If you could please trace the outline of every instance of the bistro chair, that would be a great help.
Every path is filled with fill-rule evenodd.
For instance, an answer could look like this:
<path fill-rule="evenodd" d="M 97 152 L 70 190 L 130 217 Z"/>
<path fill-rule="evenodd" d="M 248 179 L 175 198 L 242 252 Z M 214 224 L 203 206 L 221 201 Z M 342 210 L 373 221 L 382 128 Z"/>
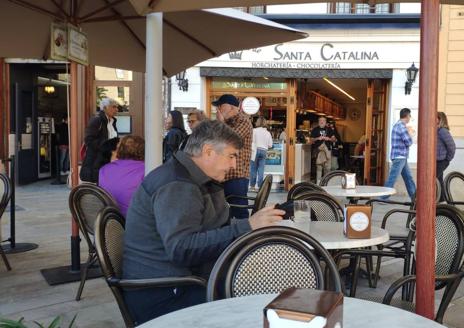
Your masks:
<path fill-rule="evenodd" d="M 81 280 L 76 297 L 76 301 L 80 300 L 84 286 L 88 273 L 89 268 L 95 264 L 97 260 L 94 244 L 95 226 L 96 219 L 99 211 L 108 206 L 117 207 L 116 203 L 112 196 L 103 189 L 93 184 L 85 183 L 74 187 L 69 196 L 69 206 L 72 216 L 77 222 L 80 230 L 88 246 L 88 258 L 84 268 L 82 269 Z"/>
<path fill-rule="evenodd" d="M 462 269 L 464 250 L 464 214 L 456 207 L 449 205 L 438 205 L 435 222 L 436 228 L 435 286 L 435 290 L 445 289 L 437 312 L 434 320 L 442 324 L 445 312 L 464 276 Z M 391 304 L 413 312 L 415 308 L 414 299 L 416 275 L 408 275 L 399 279 L 392 284 L 388 290 L 383 300 L 383 304 Z M 398 300 L 393 299 L 397 290 L 406 287 L 407 293 L 403 293 L 402 299 Z M 414 221 L 411 227 L 414 228 Z"/>
<path fill-rule="evenodd" d="M 307 200 L 310 202 L 311 212 L 311 221 L 324 221 L 339 222 L 343 222 L 344 218 L 344 212 L 343 208 L 337 200 L 332 196 L 328 194 L 315 191 L 310 191 L 312 192 L 307 192 L 298 194 L 293 200 Z"/>
<path fill-rule="evenodd" d="M 446 175 L 444 179 L 444 198 L 448 204 L 456 206 L 462 210 L 464 210 L 464 174 L 454 171 Z"/>
<path fill-rule="evenodd" d="M 399 208 L 388 211 L 382 219 L 381 228 L 389 231 L 390 239 L 387 243 L 377 246 L 379 250 L 384 249 L 394 251 L 398 251 L 402 250 L 405 251 L 406 245 L 409 241 L 410 225 L 411 221 L 415 218 L 416 201 L 415 196 L 412 201 L 406 202 L 402 202 L 390 200 L 374 199 L 367 202 L 366 204 L 371 205 L 378 203 L 382 203 L 392 205 L 399 205 L 403 207 L 403 209 Z M 379 276 L 381 262 L 381 258 L 379 256 L 377 259 L 373 282 L 373 287 L 376 287 Z M 436 179 L 436 201 L 438 205 L 440 202 L 442 190 L 438 179 Z M 393 228 L 392 224 L 388 224 L 392 220 L 403 220 L 404 222 L 403 228 Z"/>
<path fill-rule="evenodd" d="M 447 307 L 455 292 L 454 283 L 456 283 L 456 279 L 462 279 L 461 271 L 461 267 L 464 251 L 464 214 L 456 207 L 444 204 L 437 205 L 435 222 L 436 230 L 436 249 L 435 272 L 437 279 L 436 286 L 436 290 L 445 288 L 445 291 L 436 320 L 440 323 Z M 341 252 L 336 256 L 349 255 L 358 257 L 366 255 L 397 258 L 404 258 L 404 262 L 403 277 L 394 283 L 389 289 L 383 300 L 384 303 L 392 304 L 400 306 L 405 309 L 413 310 L 414 308 L 412 301 L 415 286 L 411 283 L 416 280 L 410 276 L 415 273 L 414 245 L 415 243 L 415 216 L 411 222 L 411 227 L 408 238 L 408 242 L 405 249 L 398 249 L 395 251 L 373 250 L 346 250 Z M 359 269 L 359 260 L 357 260 L 356 265 L 355 277 L 352 281 L 354 291 L 350 291 L 350 296 L 355 297 L 357 281 L 357 272 Z M 399 288 L 402 288 L 402 294 L 401 299 L 392 301 L 392 297 Z M 380 299 L 374 298 L 367 298 L 373 301 L 380 301 Z"/>
<path fill-rule="evenodd" d="M 207 300 L 212 301 L 225 298 L 274 293 L 279 293 L 286 289 L 291 287 L 327 290 L 342 291 L 341 281 L 335 264 L 330 254 L 317 240 L 302 231 L 288 227 L 274 226 L 256 230 L 242 236 L 228 246 L 215 263 L 208 282 L 207 293 Z M 324 266 L 327 274 L 322 274 Z"/>
<path fill-rule="evenodd" d="M 105 207 L 98 215 L 96 223 L 95 242 L 96 253 L 98 257 L 104 277 L 116 300 L 125 323 L 126 327 L 134 327 L 138 324 L 132 317 L 123 297 L 123 289 L 137 289 L 163 287 L 172 287 L 186 285 L 198 285 L 206 287 L 206 281 L 201 278 L 193 276 L 179 277 L 144 279 L 137 280 L 131 279 L 122 279 L 123 249 L 123 238 L 125 227 L 125 220 L 121 213 L 114 207 Z"/>
<path fill-rule="evenodd" d="M 346 175 L 344 174 L 350 173 L 350 172 L 342 170 L 335 170 L 328 173 L 324 176 L 321 179 L 319 185 L 322 186 L 327 186 L 332 185 L 341 186 L 342 184 L 342 178 Z M 358 176 L 357 179 L 356 183 L 359 184 L 358 181 Z"/>
<path fill-rule="evenodd" d="M 256 197 L 247 197 L 235 195 L 229 195 L 226 199 L 230 206 L 240 208 L 252 209 L 251 215 L 252 215 L 264 207 L 265 207 L 269 196 L 272 185 L 273 179 L 272 174 L 265 176 L 262 184 L 257 193 Z M 253 205 L 245 205 L 230 203 L 234 199 L 239 199 L 254 200 Z"/>
<path fill-rule="evenodd" d="M 314 191 L 321 192 L 325 193 L 324 189 L 319 186 L 318 185 L 311 182 L 301 182 L 292 186 L 288 192 L 287 197 L 287 201 L 293 200 L 296 197 L 301 193 L 311 192 Z"/>
<path fill-rule="evenodd" d="M 0 221 L 8 205 L 12 195 L 11 181 L 7 175 L 2 173 L 0 173 L 0 178 L 1 184 L 3 188 L 2 193 L 0 200 Z M 0 242 L 0 254 L 7 269 L 9 272 L 11 269 L 11 267 L 2 247 Z"/>

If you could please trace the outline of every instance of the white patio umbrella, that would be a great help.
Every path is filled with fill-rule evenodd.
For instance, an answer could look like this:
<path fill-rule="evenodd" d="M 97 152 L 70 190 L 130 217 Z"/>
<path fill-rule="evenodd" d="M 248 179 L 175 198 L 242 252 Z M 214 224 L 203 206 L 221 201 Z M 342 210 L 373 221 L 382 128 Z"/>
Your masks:
<path fill-rule="evenodd" d="M 77 24 L 88 35 L 89 51 L 89 60 L 91 64 L 145 72 L 145 62 L 146 18 L 137 14 L 129 1 L 113 1 L 113 6 L 106 5 L 100 1 L 73 1 L 76 7 L 73 14 L 69 9 L 71 1 L 64 1 L 60 8 L 51 1 L 0 0 L 0 57 L 48 59 L 50 51 L 50 23 L 56 22 Z M 223 10 L 196 10 L 184 12 L 174 12 L 163 15 L 162 47 L 163 51 L 163 75 L 171 76 L 204 60 L 235 50 L 244 49 L 303 38 L 306 34 L 276 23 L 234 10 L 221 9 Z"/>
<path fill-rule="evenodd" d="M 147 84 L 145 114 L 145 127 L 147 168 L 152 168 L 161 162 L 163 122 L 161 86 L 162 75 L 170 76 L 209 58 L 235 50 L 251 48 L 303 38 L 307 36 L 305 33 L 250 15 L 232 9 L 214 10 L 196 10 L 185 12 L 175 12 L 167 14 L 158 21 L 161 25 L 153 24 L 153 15 L 141 16 L 136 12 L 128 0 L 99 1 L 67 0 L 60 1 L 0 0 L 0 57 L 48 59 L 50 51 L 50 31 L 52 22 L 69 23 L 77 26 L 88 36 L 89 62 L 92 64 L 144 72 L 146 67 L 151 67 L 147 77 Z M 78 183 L 77 157 L 79 146 L 77 138 L 77 63 L 71 63 L 70 131 L 71 159 L 71 179 L 73 187 Z M 72 244 L 74 250 L 78 249 L 78 227 L 73 220 Z M 73 255 L 73 271 L 80 261 Z M 158 51 L 157 56 L 152 55 L 154 50 Z"/>

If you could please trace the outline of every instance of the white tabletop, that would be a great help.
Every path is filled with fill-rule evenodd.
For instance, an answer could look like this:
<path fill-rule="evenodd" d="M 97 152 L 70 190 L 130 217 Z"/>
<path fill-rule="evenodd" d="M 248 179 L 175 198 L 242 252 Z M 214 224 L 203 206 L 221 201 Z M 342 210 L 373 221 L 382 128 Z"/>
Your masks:
<path fill-rule="evenodd" d="M 344 189 L 340 186 L 323 186 L 322 188 L 329 194 L 336 197 L 357 198 L 369 198 L 394 195 L 397 191 L 393 188 L 386 187 L 380 186 L 370 186 L 360 185 L 353 189 Z"/>
<path fill-rule="evenodd" d="M 343 233 L 343 223 L 339 222 L 334 222 L 316 221 L 310 223 L 309 231 L 303 231 L 312 236 L 324 246 L 324 248 L 331 250 L 334 249 L 347 249 L 365 247 L 383 244 L 389 240 L 389 233 L 385 230 L 378 227 L 371 226 L 371 238 L 367 239 L 348 239 Z M 283 220 L 281 225 L 299 228 L 291 220 Z"/>
<path fill-rule="evenodd" d="M 259 295 L 244 297 L 227 299 L 203 304 L 177 311 L 152 320 L 140 326 L 142 328 L 239 328 L 259 328 L 263 327 L 263 308 L 274 299 L 276 295 Z M 433 321 L 409 312 L 393 307 L 381 304 L 353 298 L 345 297 L 344 299 L 343 328 L 350 328 L 368 327 L 385 328 L 400 327 L 415 328 L 436 328 L 445 327 Z"/>

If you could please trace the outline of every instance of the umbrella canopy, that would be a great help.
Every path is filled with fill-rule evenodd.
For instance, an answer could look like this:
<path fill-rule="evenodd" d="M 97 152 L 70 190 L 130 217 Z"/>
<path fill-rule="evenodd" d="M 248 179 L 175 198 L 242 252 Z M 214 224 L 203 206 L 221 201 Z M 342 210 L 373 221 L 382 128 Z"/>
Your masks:
<path fill-rule="evenodd" d="M 129 1 L 125 0 L 114 1 L 106 5 L 99 1 L 74 1 L 74 8 L 69 5 L 70 1 L 62 1 L 65 6 L 57 6 L 55 1 L 0 0 L 0 31 L 10 31 L 10 33 L 0 33 L 0 57 L 40 58 L 47 59 L 49 55 L 50 33 L 50 23 L 55 22 L 69 22 L 77 25 L 87 34 L 89 46 L 89 59 L 91 64 L 132 70 L 141 72 L 145 72 L 145 58 L 146 18 L 137 14 Z M 206 59 L 239 49 L 245 49 L 289 41 L 306 37 L 304 33 L 273 22 L 232 9 L 216 9 L 166 13 L 163 18 L 163 71 L 165 75 L 171 76 Z"/>
<path fill-rule="evenodd" d="M 136 9 L 138 13 L 144 15 L 151 12 L 165 12 L 196 10 L 206 8 L 219 8 L 243 6 L 273 5 L 286 4 L 312 3 L 331 2 L 339 2 L 341 1 L 328 0 L 324 1 L 318 0 L 198 0 L 194 1 L 178 0 L 130 0 Z M 398 3 L 415 2 L 419 3 L 421 1 L 415 0 L 382 0 L 382 3 Z M 464 4 L 464 0 L 441 0 L 441 4 Z M 366 3 L 366 1 L 360 0 L 350 2 Z"/>

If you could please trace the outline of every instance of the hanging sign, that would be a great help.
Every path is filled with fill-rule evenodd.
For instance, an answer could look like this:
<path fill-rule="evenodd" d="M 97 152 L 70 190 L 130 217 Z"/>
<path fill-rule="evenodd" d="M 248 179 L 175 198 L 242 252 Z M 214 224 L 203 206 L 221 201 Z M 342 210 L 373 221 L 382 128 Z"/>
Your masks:
<path fill-rule="evenodd" d="M 55 23 L 51 23 L 51 39 L 50 43 L 51 45 L 51 49 L 50 58 L 56 60 L 67 60 L 68 50 L 68 34 L 66 25 L 59 24 Z"/>
<path fill-rule="evenodd" d="M 244 112 L 249 115 L 253 115 L 257 113 L 258 112 L 260 108 L 260 104 L 259 100 L 255 97 L 247 97 L 244 99 L 243 100 L 241 105 Z"/>
<path fill-rule="evenodd" d="M 86 34 L 80 31 L 75 27 L 71 25 L 68 25 L 68 60 L 72 60 L 84 65 L 88 65 L 88 40 Z"/>

